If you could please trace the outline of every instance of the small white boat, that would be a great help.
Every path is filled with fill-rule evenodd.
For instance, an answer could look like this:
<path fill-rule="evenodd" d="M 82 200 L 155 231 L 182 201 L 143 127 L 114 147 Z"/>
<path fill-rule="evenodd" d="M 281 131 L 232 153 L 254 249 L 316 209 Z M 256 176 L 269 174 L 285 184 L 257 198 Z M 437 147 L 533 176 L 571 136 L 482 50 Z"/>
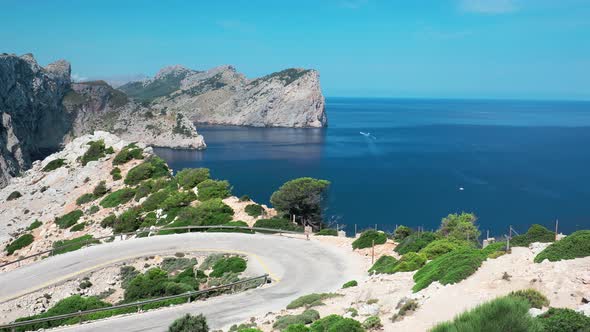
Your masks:
<path fill-rule="evenodd" d="M 370 133 L 366 133 L 361 131 L 360 134 L 367 137 L 370 137 L 372 135 Z"/>
<path fill-rule="evenodd" d="M 460 191 L 464 191 L 464 188 L 462 187 L 459 188 Z"/>

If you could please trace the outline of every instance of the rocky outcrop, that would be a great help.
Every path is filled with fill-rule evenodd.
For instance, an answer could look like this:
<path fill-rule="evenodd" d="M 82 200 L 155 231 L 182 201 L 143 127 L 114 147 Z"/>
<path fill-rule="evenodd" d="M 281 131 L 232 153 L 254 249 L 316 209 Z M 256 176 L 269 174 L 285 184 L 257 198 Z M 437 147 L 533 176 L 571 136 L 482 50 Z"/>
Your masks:
<path fill-rule="evenodd" d="M 231 66 L 220 66 L 207 71 L 197 71 L 178 66 L 163 68 L 153 79 L 140 82 L 132 82 L 118 88 L 126 94 L 155 110 L 176 110 L 197 123 L 252 126 L 263 127 L 322 127 L 327 125 L 327 118 L 325 112 L 325 102 L 321 91 L 318 72 L 314 70 L 296 69 L 288 69 L 252 80 L 239 73 Z"/>
<path fill-rule="evenodd" d="M 43 155 L 58 149 L 64 136 L 71 127 L 71 115 L 67 113 L 61 103 L 63 96 L 67 93 L 70 83 L 70 65 L 65 61 L 61 60 L 42 68 L 29 53 L 22 56 L 3 54 L 0 57 L 0 187 L 5 186 L 10 178 L 16 176 L 24 169 L 30 167 L 32 161 Z"/>

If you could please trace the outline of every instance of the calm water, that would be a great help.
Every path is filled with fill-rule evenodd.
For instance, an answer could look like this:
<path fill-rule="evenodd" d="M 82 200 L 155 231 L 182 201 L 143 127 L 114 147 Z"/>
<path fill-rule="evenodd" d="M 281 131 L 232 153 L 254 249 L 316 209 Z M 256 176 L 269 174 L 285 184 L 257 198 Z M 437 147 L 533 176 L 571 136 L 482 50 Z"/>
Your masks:
<path fill-rule="evenodd" d="M 452 212 L 471 211 L 478 215 L 481 229 L 497 235 L 504 234 L 510 224 L 523 233 L 531 223 L 540 223 L 552 228 L 557 218 L 561 229 L 566 232 L 590 227 L 590 102 L 551 102 L 369 99 L 330 98 L 327 104 L 329 128 L 323 129 L 213 127 L 199 128 L 209 146 L 205 152 L 155 149 L 176 170 L 188 167 L 209 167 L 216 178 L 227 179 L 233 184 L 235 195 L 247 194 L 258 202 L 267 203 L 272 192 L 288 179 L 304 176 L 328 179 L 332 182 L 326 214 L 328 219 L 347 225 L 345 230 L 352 232 L 356 223 L 360 229 L 377 225 L 379 229 L 393 230 L 396 224 L 437 228 L 442 217 Z M 362 136 L 361 131 L 372 135 Z"/>

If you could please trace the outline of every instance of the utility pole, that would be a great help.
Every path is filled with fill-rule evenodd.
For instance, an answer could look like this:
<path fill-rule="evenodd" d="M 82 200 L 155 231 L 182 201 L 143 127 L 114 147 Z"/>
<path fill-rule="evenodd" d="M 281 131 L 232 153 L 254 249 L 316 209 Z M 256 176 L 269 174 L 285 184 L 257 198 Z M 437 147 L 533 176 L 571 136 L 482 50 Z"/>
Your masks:
<path fill-rule="evenodd" d="M 354 236 L 356 239 L 357 231 L 357 224 L 355 224 L 354 227 Z"/>
<path fill-rule="evenodd" d="M 375 245 L 375 240 L 372 240 L 372 264 L 374 264 L 374 257 L 375 253 L 374 249 Z"/>
<path fill-rule="evenodd" d="M 509 236 L 507 238 L 507 252 L 510 251 L 510 241 L 512 232 L 512 228 L 510 224 L 509 229 Z"/>
<path fill-rule="evenodd" d="M 556 219 L 555 226 L 555 241 L 559 240 L 558 239 L 558 219 Z"/>

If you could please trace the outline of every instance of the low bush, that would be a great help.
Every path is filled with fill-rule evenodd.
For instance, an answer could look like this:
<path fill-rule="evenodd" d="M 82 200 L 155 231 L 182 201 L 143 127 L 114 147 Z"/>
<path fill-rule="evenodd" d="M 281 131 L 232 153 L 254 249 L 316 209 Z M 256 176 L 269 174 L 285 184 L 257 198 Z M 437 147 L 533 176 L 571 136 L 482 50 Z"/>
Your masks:
<path fill-rule="evenodd" d="M 549 300 L 543 294 L 538 291 L 534 289 L 526 289 L 524 290 L 512 291 L 509 295 L 515 297 L 520 298 L 525 300 L 529 303 L 530 307 L 535 308 L 541 309 L 541 308 L 549 306 Z"/>
<path fill-rule="evenodd" d="M 189 314 L 187 314 L 182 317 L 175 320 L 168 328 L 168 332 L 209 332 L 209 328 L 207 324 L 206 318 L 201 314 L 197 316 L 193 316 Z"/>
<path fill-rule="evenodd" d="M 402 241 L 413 233 L 413 230 L 409 227 L 403 225 L 399 225 L 395 230 L 393 236 L 394 240 L 398 242 Z"/>
<path fill-rule="evenodd" d="M 394 250 L 398 253 L 402 255 L 411 252 L 418 252 L 424 248 L 430 243 L 436 240 L 437 238 L 435 234 L 431 232 L 422 232 L 418 233 L 414 233 L 410 235 L 403 240 L 396 246 Z"/>
<path fill-rule="evenodd" d="M 24 234 L 6 246 L 5 251 L 6 251 L 8 255 L 12 255 L 15 251 L 19 250 L 31 244 L 34 240 L 34 236 L 30 234 Z"/>
<path fill-rule="evenodd" d="M 106 186 L 106 181 L 100 181 L 95 187 L 92 194 L 96 197 L 101 197 L 105 195 L 108 191 L 108 189 Z"/>
<path fill-rule="evenodd" d="M 165 177 L 170 175 L 168 167 L 163 159 L 156 156 L 152 156 L 141 164 L 136 166 L 129 170 L 125 178 L 124 183 L 128 185 L 136 185 L 143 180 L 160 178 Z"/>
<path fill-rule="evenodd" d="M 131 281 L 132 280 L 138 275 L 140 274 L 133 266 L 129 266 L 125 265 L 127 266 L 122 266 L 120 269 L 120 273 L 119 273 L 121 281 L 121 288 L 126 289 Z"/>
<path fill-rule="evenodd" d="M 163 259 L 160 268 L 168 272 L 174 272 L 194 267 L 197 263 L 197 260 L 195 258 L 173 257 L 167 257 Z"/>
<path fill-rule="evenodd" d="M 197 220 L 199 225 L 209 226 L 210 225 L 221 225 L 230 222 L 234 213 L 233 209 L 229 206 L 223 203 L 221 199 L 210 199 L 210 200 L 200 203 L 195 209 Z"/>
<path fill-rule="evenodd" d="M 190 168 L 188 169 L 184 169 L 178 172 L 175 176 L 178 182 L 179 186 L 185 189 L 191 189 L 195 187 L 200 183 L 210 178 L 210 172 L 208 168 Z"/>
<path fill-rule="evenodd" d="M 161 204 L 169 197 L 167 196 L 171 195 L 172 191 L 164 189 L 153 193 L 147 197 L 147 198 L 142 204 L 142 210 L 146 212 L 153 211 L 158 209 L 161 208 Z"/>
<path fill-rule="evenodd" d="M 529 307 L 528 303 L 524 300 L 508 296 L 499 298 L 485 303 L 459 315 L 451 321 L 439 324 L 430 331 L 435 332 L 463 332 L 480 331 L 485 332 L 502 331 L 525 332 L 541 332 L 542 328 L 536 320 L 528 314 Z"/>
<path fill-rule="evenodd" d="M 325 317 L 314 322 L 310 327 L 311 332 L 338 332 L 342 331 L 351 332 L 363 332 L 367 331 L 363 327 L 360 322 L 350 318 L 345 318 L 341 316 L 337 315 L 330 315 Z"/>
<path fill-rule="evenodd" d="M 513 237 L 510 242 L 511 246 L 516 247 L 528 247 L 531 243 L 536 242 L 554 242 L 555 238 L 555 233 L 550 231 L 542 225 L 534 224 L 528 229 L 527 233 Z"/>
<path fill-rule="evenodd" d="M 539 263 L 546 259 L 550 261 L 555 261 L 572 259 L 590 256 L 590 230 L 581 230 L 575 232 L 568 236 L 560 240 L 553 243 L 542 251 L 534 258 L 534 262 Z"/>
<path fill-rule="evenodd" d="M 229 182 L 224 180 L 223 181 L 217 180 L 208 179 L 201 182 L 197 185 L 198 193 L 198 198 L 200 201 L 204 201 L 215 198 L 222 199 L 226 198 L 231 196 L 231 190 Z"/>
<path fill-rule="evenodd" d="M 220 277 L 229 272 L 236 273 L 240 273 L 246 270 L 247 264 L 243 258 L 234 256 L 235 257 L 228 257 L 218 260 L 213 266 L 213 271 L 208 275 L 211 277 Z"/>
<path fill-rule="evenodd" d="M 113 229 L 114 233 L 124 233 L 136 231 L 141 226 L 141 221 L 139 218 L 140 210 L 137 208 L 130 208 L 122 213 L 117 219 L 114 224 Z"/>
<path fill-rule="evenodd" d="M 69 252 L 78 250 L 85 246 L 89 244 L 95 243 L 99 243 L 99 241 L 94 239 L 92 235 L 85 235 L 79 237 L 68 240 L 60 240 L 53 243 L 53 255 L 61 254 Z"/>
<path fill-rule="evenodd" d="M 391 321 L 394 322 L 400 320 L 410 312 L 414 311 L 419 307 L 419 303 L 414 299 L 410 299 L 402 303 L 401 307 L 400 308 L 398 303 L 399 308 L 398 313 L 394 314 L 391 318 Z"/>
<path fill-rule="evenodd" d="M 239 202 L 246 202 L 251 201 L 251 198 L 247 195 L 243 195 L 239 198 Z"/>
<path fill-rule="evenodd" d="M 42 224 L 42 222 L 36 219 L 36 220 L 27 227 L 27 231 L 31 231 L 41 226 Z"/>
<path fill-rule="evenodd" d="M 257 217 L 263 214 L 264 210 L 261 205 L 255 204 L 250 204 L 245 207 L 245 211 L 248 215 L 253 217 Z"/>
<path fill-rule="evenodd" d="M 88 143 L 89 147 L 88 149 L 81 158 L 82 165 L 86 165 L 87 163 L 91 161 L 95 161 L 106 156 L 105 151 L 106 150 L 105 145 L 103 140 L 100 140 L 96 141 L 92 141 Z"/>
<path fill-rule="evenodd" d="M 392 271 L 393 273 L 398 272 L 405 272 L 414 271 L 422 267 L 426 263 L 427 259 L 426 255 L 420 253 L 410 252 L 401 257 L 401 258 L 394 267 Z"/>
<path fill-rule="evenodd" d="M 96 205 L 92 205 L 86 212 L 87 215 L 92 215 L 98 212 L 101 209 Z"/>
<path fill-rule="evenodd" d="M 306 325 L 302 324 L 291 324 L 293 325 L 289 325 L 286 329 L 282 330 L 282 332 L 310 332 L 310 330 Z M 242 332 L 244 331 L 240 331 L 238 332 Z"/>
<path fill-rule="evenodd" d="M 386 243 L 387 237 L 385 233 L 374 230 L 367 230 L 362 233 L 359 238 L 355 240 L 352 244 L 352 249 L 360 249 L 372 247 L 373 244 L 377 245 Z"/>
<path fill-rule="evenodd" d="M 116 181 L 122 179 L 121 170 L 120 168 L 116 167 L 115 168 L 114 167 L 110 173 L 111 174 L 114 181 Z"/>
<path fill-rule="evenodd" d="M 358 286 L 358 282 L 356 280 L 353 280 L 349 281 L 343 284 L 342 288 L 344 289 L 347 288 L 354 287 Z"/>
<path fill-rule="evenodd" d="M 496 255 L 498 254 L 494 254 L 498 252 L 506 253 L 506 242 L 494 242 L 483 248 L 482 247 L 481 251 L 484 256 Z"/>
<path fill-rule="evenodd" d="M 76 224 L 70 228 L 71 233 L 72 232 L 75 232 L 80 231 L 84 229 L 86 225 L 87 224 L 83 222 L 81 223 Z"/>
<path fill-rule="evenodd" d="M 368 271 L 370 273 L 378 273 L 376 274 L 385 273 L 393 273 L 391 272 L 397 263 L 397 259 L 391 256 L 385 255 L 383 255 L 378 259 Z"/>
<path fill-rule="evenodd" d="M 123 188 L 111 193 L 101 200 L 100 205 L 105 208 L 112 208 L 128 202 L 133 198 L 135 194 L 135 190 L 132 188 Z"/>
<path fill-rule="evenodd" d="M 100 224 L 100 225 L 102 228 L 113 227 L 117 219 L 115 215 L 113 214 L 111 214 L 103 219 Z"/>
<path fill-rule="evenodd" d="M 322 236 L 338 236 L 338 231 L 335 229 L 326 228 L 321 230 L 316 233 L 315 234 L 315 235 Z"/>
<path fill-rule="evenodd" d="M 11 201 L 19 198 L 23 196 L 22 195 L 19 191 L 14 191 L 10 193 L 6 200 L 9 201 Z"/>
<path fill-rule="evenodd" d="M 304 295 L 294 300 L 289 304 L 287 305 L 286 309 L 294 309 L 302 307 L 310 308 L 311 307 L 323 305 L 323 300 L 328 299 L 339 296 L 341 295 L 334 293 L 314 293 L 312 294 Z"/>
<path fill-rule="evenodd" d="M 163 202 L 162 201 L 159 207 L 167 211 L 172 210 L 170 209 L 177 208 L 187 206 L 193 201 L 197 198 L 194 192 L 189 190 L 190 191 L 173 191 L 165 198 Z"/>
<path fill-rule="evenodd" d="M 448 252 L 461 248 L 471 248 L 474 246 L 466 241 L 453 240 L 446 238 L 430 242 L 427 246 L 420 250 L 419 252 L 425 255 L 430 260 L 431 260 Z"/>
<path fill-rule="evenodd" d="M 49 172 L 59 168 L 65 165 L 65 159 L 55 159 L 51 161 L 42 169 L 42 171 L 47 172 Z"/>
<path fill-rule="evenodd" d="M 561 308 L 551 308 L 546 312 L 536 318 L 537 322 L 539 322 L 542 327 L 542 332 L 564 332 L 569 331 L 574 332 L 586 332 L 590 331 L 590 317 L 585 316 L 584 314 L 571 309 Z"/>
<path fill-rule="evenodd" d="M 98 197 L 96 197 L 91 193 L 86 193 L 77 198 L 76 203 L 78 205 L 82 205 L 90 202 L 95 200 Z"/>
<path fill-rule="evenodd" d="M 382 327 L 381 319 L 377 316 L 370 316 L 364 321 L 362 325 L 365 329 L 369 329 L 369 330 L 373 329 L 377 329 Z"/>
<path fill-rule="evenodd" d="M 113 160 L 112 164 L 116 166 L 117 165 L 119 165 L 124 164 L 133 159 L 143 159 L 143 151 L 142 149 L 137 147 L 134 143 L 132 143 L 123 148 L 115 157 Z"/>
<path fill-rule="evenodd" d="M 309 324 L 319 319 L 320 317 L 319 313 L 315 310 L 309 309 L 298 315 L 287 315 L 278 317 L 273 326 L 274 329 L 283 330 L 290 326 L 299 324 L 300 325 L 304 325 Z"/>
<path fill-rule="evenodd" d="M 57 224 L 62 229 L 71 227 L 72 226 L 77 223 L 80 218 L 82 217 L 83 213 L 81 210 L 75 210 L 65 215 L 55 219 L 55 224 Z"/>
<path fill-rule="evenodd" d="M 254 227 L 261 228 L 268 228 L 272 229 L 281 230 L 302 232 L 304 228 L 294 223 L 289 220 L 280 218 L 273 218 L 271 219 L 260 219 L 255 222 Z"/>
<path fill-rule="evenodd" d="M 456 283 L 466 278 L 474 273 L 481 265 L 485 257 L 479 250 L 473 249 L 458 249 L 445 254 L 434 259 L 424 266 L 414 274 L 413 278 L 415 282 L 413 289 L 414 293 L 429 286 L 432 282 L 437 281 L 444 285 Z"/>

